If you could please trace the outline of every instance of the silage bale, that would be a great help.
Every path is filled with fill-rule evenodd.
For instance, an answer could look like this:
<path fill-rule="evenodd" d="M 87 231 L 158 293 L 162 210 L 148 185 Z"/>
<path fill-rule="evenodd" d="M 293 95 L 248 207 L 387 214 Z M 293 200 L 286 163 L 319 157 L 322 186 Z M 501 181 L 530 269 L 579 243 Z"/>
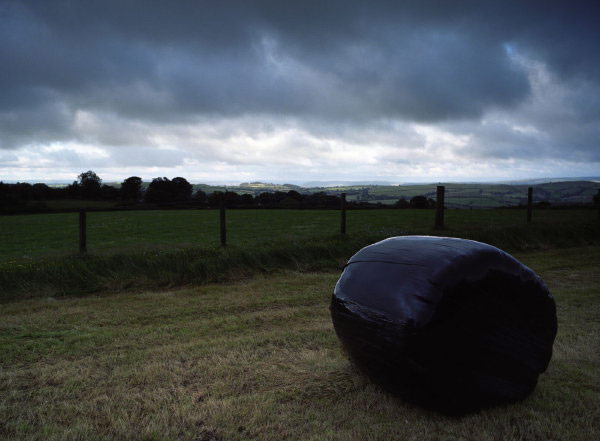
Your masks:
<path fill-rule="evenodd" d="M 350 259 L 335 287 L 331 305 L 332 320 L 337 334 L 349 355 L 363 372 L 390 391 L 410 401 L 449 412 L 469 411 L 495 404 L 522 400 L 534 390 L 538 377 L 548 367 L 557 330 L 556 310 L 554 300 L 543 281 L 530 269 L 502 250 L 480 242 L 453 238 L 421 236 L 405 236 L 387 239 L 364 248 Z"/>

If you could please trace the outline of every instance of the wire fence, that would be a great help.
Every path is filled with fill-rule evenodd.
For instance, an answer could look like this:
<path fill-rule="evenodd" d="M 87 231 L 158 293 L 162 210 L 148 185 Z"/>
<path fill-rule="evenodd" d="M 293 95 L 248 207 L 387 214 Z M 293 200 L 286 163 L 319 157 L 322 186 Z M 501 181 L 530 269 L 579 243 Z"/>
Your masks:
<path fill-rule="evenodd" d="M 397 209 L 347 210 L 343 195 L 338 210 L 250 209 L 216 209 L 119 211 L 102 211 L 14 216 L 2 217 L 0 263 L 81 253 L 106 254 L 125 254 L 133 252 L 157 252 L 185 248 L 213 248 L 221 246 L 248 247 L 261 247 L 273 242 L 297 241 L 317 241 L 334 235 L 374 234 L 382 237 L 414 233 L 438 234 L 523 225 L 532 222 L 567 222 L 574 217 L 574 210 L 534 210 L 532 190 L 528 192 L 527 210 L 509 209 L 455 209 L 456 201 L 441 185 L 436 192 L 436 210 Z M 592 219 L 600 214 L 589 210 L 579 210 L 576 216 Z"/>

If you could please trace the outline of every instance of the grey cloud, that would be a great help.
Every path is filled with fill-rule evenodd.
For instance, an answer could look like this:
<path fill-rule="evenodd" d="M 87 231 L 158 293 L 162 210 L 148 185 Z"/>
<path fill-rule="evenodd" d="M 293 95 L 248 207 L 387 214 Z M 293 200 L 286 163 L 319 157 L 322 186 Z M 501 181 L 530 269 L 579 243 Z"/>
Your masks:
<path fill-rule="evenodd" d="M 46 152 L 43 155 L 43 159 L 53 166 L 64 167 L 76 167 L 81 168 L 90 163 L 90 160 L 85 158 L 85 156 L 73 150 L 67 149 L 63 149 L 65 150 Z M 49 165 L 41 163 L 28 164 L 31 167 L 46 167 Z"/>
<path fill-rule="evenodd" d="M 46 142 L 70 140 L 72 137 L 73 114 L 69 106 L 60 101 L 56 102 L 49 100 L 27 108 L 0 111 L 0 149 L 12 149 L 38 141 Z"/>
<path fill-rule="evenodd" d="M 537 133 L 530 133 L 514 129 L 514 120 L 508 121 L 494 121 L 483 124 L 478 123 L 476 124 L 468 123 L 460 132 L 465 132 L 470 134 L 470 139 L 467 145 L 456 150 L 465 158 L 473 158 L 493 160 L 500 159 L 524 159 L 529 160 L 541 156 L 546 158 L 547 154 L 545 150 L 548 146 L 542 141 Z M 458 129 L 454 126 L 454 130 Z"/>
<path fill-rule="evenodd" d="M 420 120 L 479 114 L 489 102 L 509 105 L 528 91 L 522 72 L 509 68 L 506 55 L 500 49 L 502 41 L 478 42 L 475 35 L 460 36 L 452 23 L 430 23 L 421 17 L 409 18 L 410 9 L 390 12 L 397 20 L 390 19 L 385 2 L 368 10 L 359 4 L 333 3 L 326 7 L 313 2 L 291 5 L 274 2 L 229 2 L 209 5 L 196 2 L 9 2 L 4 11 L 8 24 L 2 28 L 3 42 L 1 56 L 5 62 L 0 81 L 10 87 L 48 88 L 67 97 L 74 105 L 111 107 L 118 112 L 143 114 L 158 111 L 164 118 L 170 113 L 211 113 L 238 114 L 248 112 L 345 114 L 350 100 L 350 112 L 370 117 L 389 111 Z M 262 42 L 271 39 L 282 56 L 315 73 L 312 78 L 303 78 L 298 71 L 279 72 L 269 63 Z M 165 93 L 170 99 L 148 103 L 140 84 Z M 320 100 L 324 92 L 319 86 L 330 77 L 328 101 Z M 127 97 L 128 107 L 119 98 L 123 88 L 132 88 Z M 473 99 L 456 100 L 460 92 Z M 13 106 L 16 100 L 5 100 L 1 104 Z M 448 83 L 456 93 L 448 96 Z"/>
<path fill-rule="evenodd" d="M 183 158 L 181 152 L 175 149 L 160 149 L 149 147 L 139 147 L 135 148 L 127 147 L 119 147 L 110 149 L 110 161 L 102 166 L 122 166 L 127 167 L 130 163 L 140 167 L 151 167 L 159 164 L 163 167 L 175 167 L 183 164 Z"/>
<path fill-rule="evenodd" d="M 596 144 L 600 87 L 600 57 L 595 47 L 600 37 L 596 2 L 478 1 L 440 2 L 426 1 L 311 1 L 293 2 L 246 0 L 222 2 L 174 1 L 30 1 L 4 0 L 0 8 L 0 148 L 16 148 L 29 143 L 94 138 L 109 144 L 118 142 L 119 136 L 87 134 L 73 126 L 77 109 L 149 124 L 183 123 L 201 118 L 238 118 L 247 115 L 294 118 L 311 128 L 343 132 L 346 125 L 364 128 L 367 133 L 381 121 L 397 120 L 459 125 L 466 121 L 478 140 L 490 143 L 477 148 L 482 156 L 498 157 L 519 156 L 538 148 L 557 156 L 569 141 L 575 155 L 598 158 Z M 538 139 L 500 127 L 477 127 L 478 120 L 488 111 L 518 112 L 533 94 L 526 69 L 514 60 L 513 51 L 545 63 L 566 87 L 576 89 L 581 82 L 586 83 L 586 93 L 568 98 L 573 113 L 558 128 L 543 116 L 534 122 L 553 136 L 553 142 L 541 147 Z M 531 111 L 523 116 L 537 118 Z"/>
<path fill-rule="evenodd" d="M 18 157 L 15 154 L 11 153 L 0 152 L 0 167 L 5 167 L 12 166 L 16 165 L 18 161 Z"/>

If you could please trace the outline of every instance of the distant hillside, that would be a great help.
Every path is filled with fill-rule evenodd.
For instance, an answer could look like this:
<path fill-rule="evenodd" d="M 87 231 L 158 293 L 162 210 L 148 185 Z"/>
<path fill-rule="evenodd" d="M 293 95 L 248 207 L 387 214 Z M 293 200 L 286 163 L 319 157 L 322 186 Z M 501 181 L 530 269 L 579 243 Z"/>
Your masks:
<path fill-rule="evenodd" d="M 530 179 L 514 180 L 506 181 L 490 182 L 493 183 L 515 185 L 533 185 L 549 183 L 554 183 L 574 181 L 588 181 L 600 183 L 600 176 L 592 176 L 590 177 L 573 177 L 551 178 L 542 178 Z"/>
<path fill-rule="evenodd" d="M 323 191 L 328 194 L 337 195 L 346 192 L 348 200 L 388 204 L 392 204 L 401 198 L 409 199 L 418 195 L 423 195 L 429 198 L 435 198 L 437 184 L 387 185 L 355 185 L 316 187 L 302 187 L 290 184 L 268 184 L 267 183 L 243 183 L 238 186 L 214 186 L 203 184 L 194 184 L 194 191 L 201 190 L 207 193 L 215 191 L 231 191 L 241 194 L 251 194 L 255 196 L 263 192 L 281 191 L 286 192 L 293 190 L 305 194 Z M 496 184 L 480 183 L 448 183 L 444 184 L 446 188 L 446 206 L 453 208 L 491 208 L 503 206 L 515 206 L 521 204 L 526 204 L 528 184 L 514 184 L 500 183 Z M 554 205 L 589 204 L 600 187 L 600 183 L 591 181 L 562 181 L 532 185 L 534 189 L 534 202 L 547 201 Z"/>
<path fill-rule="evenodd" d="M 304 183 L 303 187 L 308 188 L 322 188 L 344 186 L 386 186 L 395 185 L 391 182 L 387 181 L 312 181 Z"/>
<path fill-rule="evenodd" d="M 493 183 L 446 183 L 446 206 L 453 208 L 490 208 L 527 204 L 527 188 L 531 185 L 534 189 L 534 202 L 546 201 L 554 205 L 569 205 L 590 204 L 600 188 L 600 177 L 592 177 L 586 180 L 565 178 L 557 179 L 539 179 Z M 238 185 L 221 185 L 193 184 L 193 192 L 200 190 L 208 194 L 218 191 L 222 192 L 227 191 L 255 196 L 265 192 L 284 192 L 295 191 L 302 194 L 322 192 L 332 195 L 346 194 L 349 201 L 389 204 L 393 204 L 401 198 L 408 200 L 415 196 L 422 195 L 435 200 L 437 183 L 421 184 L 384 185 L 360 182 L 351 184 L 322 186 L 318 185 L 304 187 L 292 184 L 278 184 L 258 182 L 249 182 Z M 119 188 L 121 182 L 104 182 L 108 185 Z M 64 187 L 66 186 L 52 183 L 50 187 Z M 146 181 L 142 183 L 145 190 L 150 182 Z M 322 184 L 326 181 L 320 181 L 313 184 Z"/>

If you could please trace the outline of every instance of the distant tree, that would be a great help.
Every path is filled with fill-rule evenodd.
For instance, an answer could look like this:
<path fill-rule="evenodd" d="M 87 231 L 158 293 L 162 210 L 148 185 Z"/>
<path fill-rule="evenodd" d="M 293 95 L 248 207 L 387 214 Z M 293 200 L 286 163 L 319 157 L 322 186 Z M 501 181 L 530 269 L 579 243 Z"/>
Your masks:
<path fill-rule="evenodd" d="M 32 185 L 32 195 L 34 200 L 44 200 L 48 199 L 53 196 L 52 195 L 52 189 L 45 184 L 43 183 L 37 183 Z"/>
<path fill-rule="evenodd" d="M 302 201 L 303 199 L 303 195 L 298 192 L 294 190 L 291 190 L 287 192 L 287 196 L 297 201 Z"/>
<path fill-rule="evenodd" d="M 171 180 L 165 177 L 153 179 L 145 193 L 144 199 L 146 202 L 157 203 L 164 203 L 190 201 L 192 194 L 192 185 L 185 179 L 181 177 L 177 177 Z"/>
<path fill-rule="evenodd" d="M 81 188 L 80 184 L 76 181 L 73 181 L 72 184 L 68 185 L 66 188 L 66 192 L 67 198 L 72 199 L 76 199 L 81 197 Z"/>
<path fill-rule="evenodd" d="M 119 197 L 120 192 L 118 191 L 120 190 L 115 187 L 110 185 L 103 184 L 101 187 L 100 192 L 101 198 L 107 200 L 117 200 Z"/>
<path fill-rule="evenodd" d="M 98 175 L 91 170 L 86 171 L 78 175 L 78 183 L 80 187 L 81 197 L 87 199 L 91 199 L 98 198 L 101 194 L 101 187 L 102 181 Z"/>
<path fill-rule="evenodd" d="M 274 207 L 276 202 L 274 194 L 269 192 L 264 192 L 255 197 L 255 201 L 259 206 L 264 207 Z"/>
<path fill-rule="evenodd" d="M 1 180 L 0 183 L 0 207 L 1 207 L 5 204 L 6 204 L 10 197 L 10 188 L 11 188 L 9 184 L 4 184 Z"/>
<path fill-rule="evenodd" d="M 235 192 L 229 191 L 224 192 L 220 191 L 216 191 L 208 195 L 208 205 L 212 207 L 219 207 L 222 199 L 223 201 L 224 199 L 225 207 L 230 208 L 238 207 L 242 205 L 243 200 L 242 196 Z"/>
<path fill-rule="evenodd" d="M 129 200 L 139 200 L 142 195 L 142 178 L 135 176 L 131 176 L 123 181 L 119 190 L 119 194 L 122 199 Z"/>
<path fill-rule="evenodd" d="M 6 184 L 1 181 L 0 182 L 0 199 L 4 199 L 7 198 L 11 188 L 10 184 Z"/>
<path fill-rule="evenodd" d="M 333 195 L 328 195 L 323 191 L 314 193 L 306 198 L 307 205 L 313 208 L 339 208 L 340 204 L 340 197 Z"/>
<path fill-rule="evenodd" d="M 310 206 L 310 207 L 317 208 L 324 208 L 326 205 L 326 200 L 327 196 L 325 192 L 321 191 L 322 192 L 316 192 L 308 196 L 308 202 Z"/>
<path fill-rule="evenodd" d="M 185 178 L 181 177 L 174 177 L 170 184 L 172 195 L 174 201 L 187 201 L 191 199 L 193 187 Z"/>
<path fill-rule="evenodd" d="M 203 191 L 201 190 L 197 190 L 192 196 L 192 200 L 199 205 L 203 206 L 207 204 L 208 200 L 207 194 Z"/>
<path fill-rule="evenodd" d="M 222 199 L 224 195 L 224 192 L 219 191 L 215 191 L 215 192 L 210 193 L 207 198 L 208 205 L 211 207 L 219 207 Z"/>
<path fill-rule="evenodd" d="M 224 195 L 225 197 L 225 203 L 227 208 L 236 207 L 238 207 L 241 203 L 241 195 L 240 195 L 235 192 L 230 191 L 226 191 Z"/>
<path fill-rule="evenodd" d="M 16 199 L 24 201 L 32 199 L 33 194 L 32 185 L 28 183 L 17 183 L 13 185 L 13 191 Z"/>
<path fill-rule="evenodd" d="M 246 194 L 242 194 L 240 200 L 242 206 L 247 207 L 251 207 L 255 205 L 255 201 L 252 195 L 247 193 Z"/>
<path fill-rule="evenodd" d="M 400 198 L 394 205 L 395 208 L 402 208 L 402 209 L 411 207 L 410 202 L 408 201 L 404 198 Z"/>
<path fill-rule="evenodd" d="M 153 179 L 145 193 L 144 198 L 145 202 L 156 203 L 161 203 L 170 202 L 172 199 L 171 182 L 168 178 L 164 177 L 159 177 Z"/>
<path fill-rule="evenodd" d="M 539 201 L 535 203 L 534 202 L 534 207 L 539 208 L 547 208 L 551 207 L 552 204 L 548 201 Z"/>
<path fill-rule="evenodd" d="M 424 209 L 429 208 L 429 206 L 428 201 L 426 197 L 421 195 L 417 195 L 410 199 L 410 204 L 411 208 Z"/>

